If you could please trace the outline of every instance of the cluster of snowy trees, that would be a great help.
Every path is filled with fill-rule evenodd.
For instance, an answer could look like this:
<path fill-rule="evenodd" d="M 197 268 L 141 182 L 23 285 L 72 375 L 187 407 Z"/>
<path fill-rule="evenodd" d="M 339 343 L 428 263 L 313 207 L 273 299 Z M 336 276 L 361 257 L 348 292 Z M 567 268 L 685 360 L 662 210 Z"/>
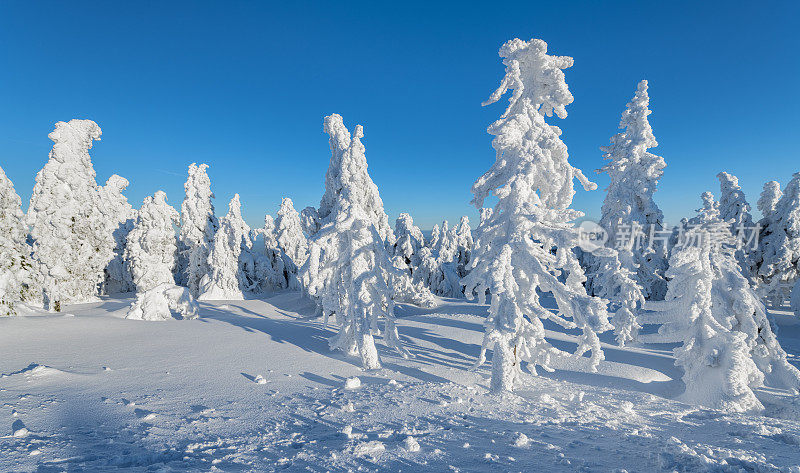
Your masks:
<path fill-rule="evenodd" d="M 331 154 L 320 205 L 297 211 L 291 199 L 284 197 L 274 218 L 266 214 L 263 228 L 251 229 L 244 220 L 238 193 L 221 219 L 216 216 L 207 164 L 190 164 L 180 211 L 173 208 L 162 190 L 146 198 L 138 211 L 123 196 L 129 182 L 116 174 L 98 186 L 89 151 L 102 132 L 90 119 L 58 122 L 49 137 L 54 143 L 48 162 L 38 174 L 26 215 L 12 183 L 0 168 L 0 315 L 13 315 L 27 303 L 58 312 L 66 304 L 89 301 L 101 294 L 136 291 L 128 318 L 146 320 L 198 317 L 198 300 L 232 300 L 283 289 L 298 290 L 314 301 L 326 324 L 332 316 L 338 329 L 329 346 L 360 358 L 367 370 L 381 367 L 375 335 L 405 358 L 394 314 L 397 302 L 435 306 L 435 295 L 490 301 L 478 366 L 492 353 L 492 389 L 512 391 L 523 368 L 553 370 L 554 359 L 595 371 L 604 358 L 599 334 L 612 331 L 617 344 L 675 343 L 676 364 L 684 368 L 685 400 L 738 412 L 762 408 L 752 391 L 765 383 L 800 390 L 800 373 L 786 361 L 762 300 L 782 305 L 788 297 L 800 314 L 800 172 L 783 187 L 776 181 L 767 182 L 757 204 L 763 218 L 756 222 L 736 176 L 720 172 L 720 200 L 705 192 L 699 213 L 671 231 L 653 198 L 667 163 L 650 150 L 658 145 L 651 127 L 647 81 L 640 82 L 619 123 L 620 130 L 602 150 L 606 164 L 597 170 L 610 178 L 599 224 L 608 232 L 609 244 L 592 252 L 580 247 L 580 230 L 574 223 L 585 215 L 572 207 L 576 179 L 587 192 L 598 187 L 571 165 L 561 129 L 551 123 L 553 115 L 563 120 L 573 99 L 564 71 L 573 65 L 572 57 L 549 55 L 545 41 L 513 39 L 499 49 L 506 74 L 484 105 L 493 104 L 509 93 L 509 105 L 489 128 L 496 161 L 471 187 L 481 219 L 474 232 L 465 216 L 453 227 L 445 220 L 426 238 L 408 213 L 401 213 L 392 229 L 377 187 L 368 174 L 363 126 L 357 125 L 352 134 L 338 114 L 325 117 L 323 129 L 328 135 Z M 546 341 L 545 321 L 578 332 L 576 350 L 567 353 Z"/>

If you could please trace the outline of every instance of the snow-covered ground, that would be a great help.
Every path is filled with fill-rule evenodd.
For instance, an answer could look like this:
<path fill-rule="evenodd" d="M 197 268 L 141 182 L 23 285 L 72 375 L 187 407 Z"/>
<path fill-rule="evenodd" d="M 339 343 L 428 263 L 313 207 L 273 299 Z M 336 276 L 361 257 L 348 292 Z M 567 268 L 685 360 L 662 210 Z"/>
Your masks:
<path fill-rule="evenodd" d="M 596 374 L 563 369 L 526 377 L 514 394 L 488 394 L 489 366 L 470 371 L 479 350 L 487 307 L 459 300 L 444 300 L 435 310 L 401 306 L 397 311 L 400 337 L 416 358 L 406 361 L 379 344 L 385 368 L 372 372 L 361 371 L 360 361 L 328 349 L 327 340 L 334 332 L 313 316 L 313 306 L 296 292 L 284 292 L 262 300 L 202 302 L 199 320 L 152 322 L 124 320 L 131 298 L 106 298 L 97 303 L 67 307 L 63 313 L 0 318 L 0 471 L 274 471 L 715 471 L 800 472 L 800 403 L 787 393 L 766 388 L 756 393 L 767 408 L 766 416 L 730 415 L 669 400 L 684 389 L 668 346 L 621 349 L 604 343 L 606 358 Z M 782 327 L 779 336 L 793 363 L 800 361 L 800 327 L 789 315 L 775 315 Z M 563 349 L 572 345 L 576 335 L 549 327 L 548 338 Z M 612 334 L 602 334 L 603 342 L 611 342 Z"/>

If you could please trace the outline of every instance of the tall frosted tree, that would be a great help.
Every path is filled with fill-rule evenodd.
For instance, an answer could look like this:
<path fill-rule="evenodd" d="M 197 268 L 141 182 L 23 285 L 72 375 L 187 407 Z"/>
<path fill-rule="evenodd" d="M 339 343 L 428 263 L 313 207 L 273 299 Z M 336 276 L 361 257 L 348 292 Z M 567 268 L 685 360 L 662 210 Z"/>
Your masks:
<path fill-rule="evenodd" d="M 467 274 L 471 258 L 471 252 L 474 245 L 474 240 L 468 217 L 462 216 L 458 225 L 455 229 L 456 243 L 456 253 L 455 260 L 459 276 L 463 278 Z"/>
<path fill-rule="evenodd" d="M 27 229 L 24 223 L 24 215 L 21 210 L 21 200 L 16 192 L 12 182 L 0 167 L 0 317 L 17 315 L 17 305 L 21 302 L 34 302 L 36 277 L 31 259 L 31 249 L 27 243 Z"/>
<path fill-rule="evenodd" d="M 195 318 L 197 314 L 197 305 L 187 288 L 175 286 L 174 271 L 177 254 L 177 241 L 174 228 L 179 222 L 179 213 L 167 203 L 167 196 L 162 190 L 151 196 L 146 197 L 138 214 L 136 224 L 128 235 L 126 249 L 126 258 L 130 263 L 137 294 L 136 298 L 127 315 L 128 319 L 157 321 L 172 319 L 172 312 L 179 313 L 183 319 Z"/>
<path fill-rule="evenodd" d="M 113 257 L 106 267 L 103 288 L 104 293 L 109 294 L 129 292 L 134 290 L 135 286 L 129 264 L 124 257 L 128 234 L 135 224 L 137 212 L 132 207 L 123 193 L 129 184 L 128 180 L 118 175 L 112 175 L 103 186 L 98 189 L 100 211 L 103 216 L 103 222 L 109 227 L 104 231 L 113 236 Z"/>
<path fill-rule="evenodd" d="M 215 234 L 208 258 L 209 273 L 202 278 L 199 284 L 199 300 L 240 300 L 244 298 L 243 292 L 251 289 L 252 284 L 248 277 L 248 262 L 252 256 L 250 252 L 252 245 L 250 238 L 250 229 L 244 221 L 241 215 L 241 205 L 239 195 L 235 194 L 229 204 L 228 213 L 221 220 L 220 227 Z"/>
<path fill-rule="evenodd" d="M 639 248 L 633 248 L 634 261 L 637 278 L 644 290 L 645 295 L 654 299 L 663 299 L 666 289 L 663 273 L 666 267 L 666 247 L 649 238 L 649 234 L 663 231 L 663 214 L 653 199 L 660 178 L 666 165 L 663 158 L 648 151 L 658 145 L 648 119 L 650 114 L 649 105 L 648 82 L 643 79 L 638 85 L 633 99 L 628 103 L 619 123 L 619 128 L 625 130 L 611 137 L 611 145 L 602 147 L 604 159 L 609 162 L 597 171 L 608 174 L 610 181 L 602 208 L 600 224 L 608 233 L 610 242 L 615 243 L 619 241 L 621 225 L 631 229 L 634 224 L 641 226 L 644 234 Z"/>
<path fill-rule="evenodd" d="M 567 355 L 546 342 L 542 319 L 548 319 L 568 328 L 580 328 L 582 332 L 575 358 L 591 350 L 590 367 L 595 369 L 603 357 L 597 333 L 610 329 L 605 300 L 588 296 L 583 286 L 585 278 L 573 250 L 577 243 L 577 233 L 571 222 L 583 215 L 570 207 L 574 195 L 573 180 L 577 178 L 587 190 L 597 187 L 568 162 L 567 146 L 560 139 L 560 129 L 547 123 L 544 116 L 567 117 L 566 106 L 573 101 L 562 70 L 572 66 L 572 57 L 547 55 L 547 43 L 536 38 L 526 42 L 516 38 L 503 44 L 499 53 L 505 67 L 505 74 L 498 88 L 483 105 L 495 103 L 509 90 L 513 90 L 505 113 L 488 128 L 496 154 L 496 162 L 472 187 L 474 205 L 481 210 L 486 199 L 493 196 L 498 199 L 492 214 L 483 222 L 473 253 L 472 269 L 464 280 L 468 298 L 475 294 L 483 301 L 487 289 L 492 296 L 478 365 L 484 363 L 486 350 L 493 350 L 491 388 L 495 391 L 512 391 L 520 370 L 520 362 L 526 360 L 535 373 L 536 364 L 550 370 L 549 363 L 552 357 Z M 543 304 L 541 293 L 550 293 L 556 302 L 555 313 Z"/>
<path fill-rule="evenodd" d="M 362 143 L 363 129 L 359 124 L 351 138 L 338 114 L 325 117 L 324 129 L 331 137 L 331 148 L 335 151 L 327 177 L 336 176 L 334 186 L 338 188 L 338 192 L 330 194 L 325 213 L 319 230 L 310 240 L 309 259 L 300 271 L 310 295 L 316 299 L 326 319 L 334 313 L 339 326 L 339 332 L 329 341 L 331 348 L 360 357 L 364 369 L 380 369 L 381 363 L 373 336 L 380 331 L 379 320 L 384 319 L 383 333 L 385 342 L 403 356 L 409 355 L 401 345 L 394 321 L 394 292 L 391 280 L 393 274 L 402 272 L 393 266 L 385 246 L 385 240 L 376 227 L 374 209 L 375 200 L 370 191 L 374 186 L 366 173 L 366 160 Z"/>
<path fill-rule="evenodd" d="M 94 121 L 73 119 L 68 122 L 59 122 L 48 136 L 54 143 L 47 162 L 37 175 L 28 211 L 27 219 L 33 241 L 33 255 L 41 273 L 45 306 L 50 310 L 59 311 L 64 303 L 73 303 L 93 300 L 98 292 L 98 286 L 104 281 L 104 269 L 114 256 L 113 250 L 115 243 L 98 205 L 98 192 L 94 171 L 89 154 L 93 141 L 101 139 L 101 128 Z"/>
<path fill-rule="evenodd" d="M 180 282 L 186 285 L 194 296 L 199 296 L 199 284 L 201 279 L 210 272 L 208 257 L 219 223 L 216 217 L 213 202 L 214 195 L 211 189 L 211 184 L 207 173 L 208 165 L 192 163 L 188 169 L 188 176 L 184 185 L 185 197 L 181 206 L 181 222 L 179 236 L 178 278 Z"/>

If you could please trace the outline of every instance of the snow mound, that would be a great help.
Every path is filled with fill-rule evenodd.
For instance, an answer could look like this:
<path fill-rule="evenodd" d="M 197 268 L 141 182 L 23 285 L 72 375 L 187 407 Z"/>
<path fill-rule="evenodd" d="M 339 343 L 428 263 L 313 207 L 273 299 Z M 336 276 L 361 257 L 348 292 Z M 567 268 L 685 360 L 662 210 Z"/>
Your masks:
<path fill-rule="evenodd" d="M 24 369 L 14 372 L 0 375 L 0 378 L 6 378 L 20 376 L 25 376 L 28 380 L 35 379 L 39 379 L 53 376 L 65 373 L 62 371 L 48 366 L 32 363 Z"/>
<path fill-rule="evenodd" d="M 345 382 L 345 389 L 352 390 L 360 388 L 362 384 L 360 379 L 357 377 L 350 377 L 352 378 L 347 378 Z"/>

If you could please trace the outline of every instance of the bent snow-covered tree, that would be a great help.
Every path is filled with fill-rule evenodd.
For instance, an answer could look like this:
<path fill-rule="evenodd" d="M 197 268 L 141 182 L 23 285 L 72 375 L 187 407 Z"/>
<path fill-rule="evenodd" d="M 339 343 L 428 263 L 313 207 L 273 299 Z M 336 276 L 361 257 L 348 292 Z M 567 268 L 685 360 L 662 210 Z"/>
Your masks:
<path fill-rule="evenodd" d="M 601 148 L 608 163 L 597 171 L 609 174 L 610 181 L 602 208 L 600 224 L 609 233 L 609 242 L 614 243 L 626 238 L 621 232 L 641 228 L 644 235 L 638 242 L 638 247 L 632 248 L 635 266 L 629 269 L 637 272 L 637 281 L 642 285 L 646 296 L 656 299 L 663 299 L 666 289 L 663 272 L 666 268 L 666 247 L 649 236 L 663 230 L 663 214 L 654 201 L 653 196 L 666 165 L 663 158 L 648 151 L 658 145 L 648 119 L 650 114 L 648 84 L 645 79 L 638 84 L 634 98 L 628 103 L 620 121 L 619 128 L 625 130 L 611 137 L 611 144 Z M 597 272 L 592 270 L 592 276 Z"/>
<path fill-rule="evenodd" d="M 203 277 L 199 284 L 199 300 L 240 300 L 244 299 L 243 291 L 251 290 L 252 283 L 248 277 L 253 260 L 251 252 L 250 229 L 244 221 L 241 215 L 241 205 L 239 195 L 235 194 L 229 204 L 228 213 L 222 219 L 211 246 L 207 262 L 210 272 Z"/>
<path fill-rule="evenodd" d="M 786 356 L 774 336 L 762 305 L 744 277 L 734 254 L 735 244 L 729 223 L 720 219 L 718 207 L 709 193 L 703 193 L 704 205 L 670 259 L 668 292 L 664 301 L 649 301 L 644 307 L 650 311 L 640 319 L 646 324 L 661 324 L 657 333 L 641 336 L 643 341 L 659 343 L 682 343 L 675 351 L 676 365 L 684 368 L 683 380 L 687 390 L 680 398 L 687 402 L 734 412 L 759 410 L 763 408 L 752 390 L 762 385 L 765 373 L 770 373 L 782 387 L 796 388 L 800 373 L 786 362 Z"/>
<path fill-rule="evenodd" d="M 379 318 L 384 320 L 383 334 L 385 342 L 404 356 L 409 355 L 401 345 L 394 321 L 394 291 L 391 278 L 402 271 L 393 266 L 382 236 L 375 226 L 373 200 L 365 198 L 364 187 L 372 184 L 365 172 L 366 166 L 364 148 L 360 141 L 363 136 L 362 126 L 358 125 L 351 139 L 339 115 L 325 117 L 325 131 L 331 135 L 331 148 L 335 150 L 336 162 L 332 159 L 331 165 L 338 167 L 335 171 L 338 192 L 331 194 L 319 231 L 310 239 L 309 257 L 300 272 L 310 295 L 316 299 L 326 319 L 333 313 L 339 325 L 339 331 L 330 341 L 330 347 L 360 357 L 364 369 L 375 369 L 381 366 L 373 336 L 379 332 Z M 348 137 L 346 144 L 337 138 L 344 136 Z"/>
<path fill-rule="evenodd" d="M 201 279 L 211 271 L 208 265 L 208 257 L 219 223 L 216 217 L 212 200 L 214 196 L 209 178 L 207 174 L 208 165 L 192 163 L 188 169 L 188 177 L 184 185 L 185 197 L 181 207 L 181 223 L 179 236 L 178 275 L 179 280 L 188 287 L 193 296 L 199 296 L 199 284 Z"/>
<path fill-rule="evenodd" d="M 597 187 L 569 163 L 566 145 L 561 141 L 559 128 L 548 124 L 543 117 L 554 114 L 563 119 L 567 114 L 565 107 L 573 101 L 561 70 L 573 66 L 572 57 L 547 55 L 547 43 L 537 39 L 526 41 L 515 39 L 504 44 L 499 51 L 506 69 L 501 85 L 483 105 L 497 102 L 507 91 L 513 90 L 507 110 L 487 131 L 494 136 L 495 163 L 472 187 L 474 205 L 480 210 L 485 200 L 494 195 L 498 200 L 493 211 L 481 225 L 473 253 L 472 269 L 464 281 L 468 298 L 475 294 L 482 300 L 487 290 L 491 293 L 491 303 L 478 364 L 483 364 L 487 349 L 493 349 L 491 388 L 496 391 L 512 390 L 520 370 L 520 361 L 527 360 L 534 373 L 536 364 L 550 370 L 550 357 L 567 355 L 546 342 L 542 319 L 548 319 L 568 328 L 582 328 L 578 349 L 573 359 L 576 363 L 588 351 L 592 352 L 587 367 L 595 369 L 604 356 L 596 333 L 611 329 L 604 299 L 588 296 L 583 286 L 585 278 L 573 250 L 577 242 L 577 232 L 571 223 L 583 213 L 569 208 L 574 197 L 573 179 L 578 179 L 588 191 Z M 551 293 L 556 307 L 545 307 L 542 294 Z"/>
<path fill-rule="evenodd" d="M 98 286 L 104 281 L 104 269 L 114 256 L 115 241 L 98 207 L 98 191 L 89 151 L 94 140 L 100 140 L 101 128 L 94 121 L 73 119 L 68 122 L 57 122 L 54 129 L 48 136 L 54 143 L 47 163 L 38 173 L 28 209 L 27 220 L 33 241 L 33 256 L 41 274 L 45 307 L 58 312 L 63 304 L 94 300 L 98 292 Z"/>
<path fill-rule="evenodd" d="M 34 284 L 35 280 L 30 254 L 31 250 L 26 241 L 27 235 L 27 230 L 24 224 L 24 216 L 21 210 L 21 200 L 2 168 L 0 168 L 0 317 L 13 315 L 17 315 L 17 304 L 21 302 L 34 302 Z"/>
<path fill-rule="evenodd" d="M 179 222 L 179 213 L 167 203 L 166 195 L 162 190 L 151 196 L 146 197 L 138 215 L 135 226 L 128 235 L 126 250 L 126 259 L 130 261 L 131 268 L 137 292 L 136 299 L 129 310 L 126 318 L 138 320 L 167 320 L 172 318 L 172 311 L 177 312 L 185 319 L 195 318 L 197 314 L 197 305 L 187 288 L 175 286 L 173 270 L 176 264 L 177 242 L 174 228 Z"/>
<path fill-rule="evenodd" d="M 122 192 L 126 189 L 129 183 L 127 179 L 117 175 L 112 175 L 103 186 L 98 189 L 98 203 L 100 211 L 103 216 L 103 221 L 108 227 L 105 232 L 112 235 L 114 240 L 113 258 L 105 268 L 105 279 L 103 285 L 103 293 L 108 294 L 121 293 L 133 291 L 135 287 L 129 265 L 124 258 L 125 249 L 127 242 L 127 236 L 134 226 L 136 218 L 136 212 Z"/>

